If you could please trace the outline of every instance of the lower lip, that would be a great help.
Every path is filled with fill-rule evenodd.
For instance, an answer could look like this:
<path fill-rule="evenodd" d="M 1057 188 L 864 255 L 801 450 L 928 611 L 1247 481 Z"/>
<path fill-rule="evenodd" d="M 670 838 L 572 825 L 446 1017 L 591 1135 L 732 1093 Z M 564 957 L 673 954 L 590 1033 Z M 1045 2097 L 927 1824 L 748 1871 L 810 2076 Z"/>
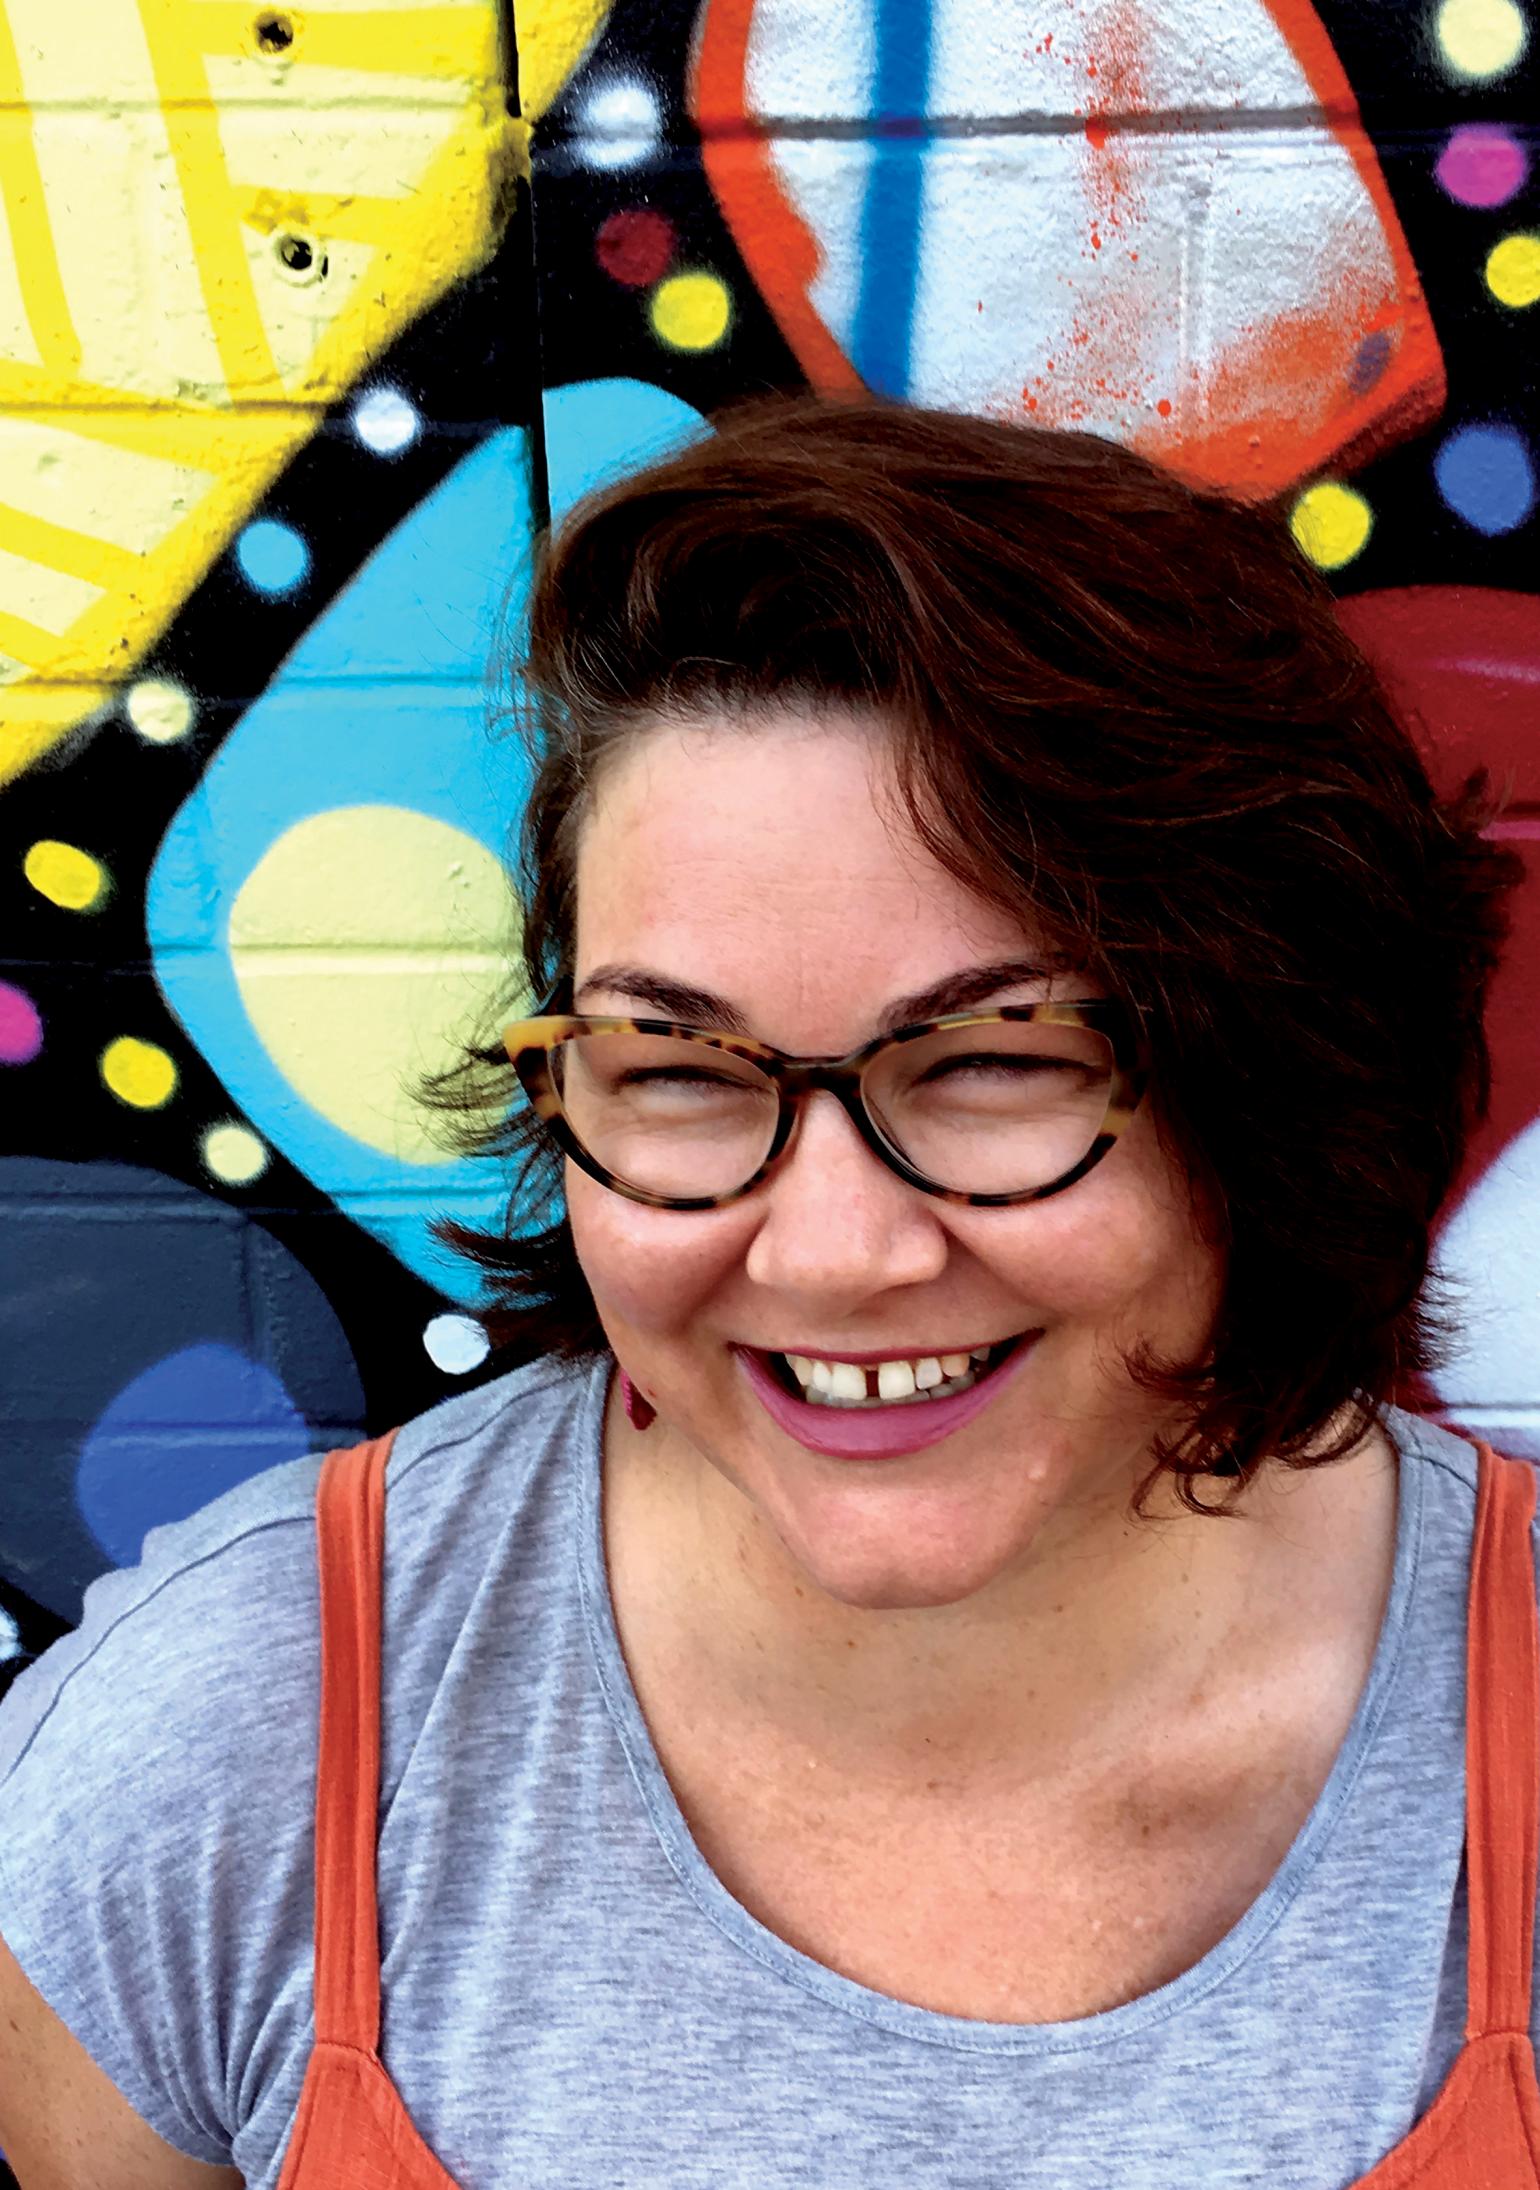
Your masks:
<path fill-rule="evenodd" d="M 1025 1338 L 997 1369 L 962 1393 L 920 1404 L 845 1409 L 807 1404 L 787 1393 L 756 1353 L 742 1347 L 733 1349 L 746 1380 L 775 1424 L 806 1448 L 829 1457 L 850 1460 L 882 1460 L 927 1449 L 964 1426 L 987 1407 L 1018 1374 L 1043 1334 L 1039 1332 Z"/>

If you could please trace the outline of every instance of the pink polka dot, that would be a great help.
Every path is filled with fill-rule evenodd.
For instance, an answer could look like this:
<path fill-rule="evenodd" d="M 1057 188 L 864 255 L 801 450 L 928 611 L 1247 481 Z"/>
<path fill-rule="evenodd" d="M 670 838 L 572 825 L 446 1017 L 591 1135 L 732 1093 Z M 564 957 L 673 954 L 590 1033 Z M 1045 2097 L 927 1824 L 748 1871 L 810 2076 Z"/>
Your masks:
<path fill-rule="evenodd" d="M 1438 180 L 1448 194 L 1463 204 L 1480 207 L 1495 207 L 1506 203 L 1524 186 L 1529 166 L 1525 149 L 1510 130 L 1496 125 L 1477 124 L 1459 127 L 1452 134 L 1436 168 Z"/>
<path fill-rule="evenodd" d="M 40 1051 L 42 1044 L 42 1021 L 31 999 L 9 982 L 0 981 L 0 1064 L 23 1064 L 32 1060 Z"/>

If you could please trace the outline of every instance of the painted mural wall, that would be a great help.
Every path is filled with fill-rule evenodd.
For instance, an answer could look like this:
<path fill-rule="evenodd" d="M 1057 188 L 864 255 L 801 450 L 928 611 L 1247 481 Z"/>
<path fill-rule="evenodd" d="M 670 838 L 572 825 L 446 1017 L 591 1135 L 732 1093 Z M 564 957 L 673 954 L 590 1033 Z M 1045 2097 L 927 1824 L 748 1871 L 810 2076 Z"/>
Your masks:
<path fill-rule="evenodd" d="M 445 1152 L 408 1093 L 500 982 L 515 934 L 503 864 L 526 787 L 512 744 L 488 732 L 489 665 L 546 513 L 762 388 L 859 388 L 1115 436 L 1276 512 L 1279 528 L 1332 577 L 1348 621 L 1426 724 L 1435 774 L 1487 760 L 1511 797 L 1498 831 L 1540 857 L 1540 8 L 1525 0 L 635 0 L 446 1 L 0 0 L 0 1683 L 76 1619 L 90 1579 L 253 1470 L 387 1427 L 498 1367 L 477 1320 L 478 1282 L 431 1240 L 433 1215 L 497 1210 L 498 1182 Z M 1418 1404 L 1540 1459 L 1540 881 L 1529 891 L 1494 1008 L 1495 1109 L 1445 1214 L 1439 1260 L 1470 1289 L 1468 1353 Z"/>

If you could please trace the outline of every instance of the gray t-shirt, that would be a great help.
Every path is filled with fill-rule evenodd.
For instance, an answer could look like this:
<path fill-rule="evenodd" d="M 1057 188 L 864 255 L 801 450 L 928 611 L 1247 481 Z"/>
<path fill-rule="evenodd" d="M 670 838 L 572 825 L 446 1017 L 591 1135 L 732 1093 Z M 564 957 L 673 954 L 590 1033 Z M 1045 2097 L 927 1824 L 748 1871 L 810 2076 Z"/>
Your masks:
<path fill-rule="evenodd" d="M 577 1372 L 545 1360 L 449 1401 L 401 1430 L 388 1467 L 379 1882 L 383 1965 L 382 2058 L 421 2134 L 464 2190 L 749 2190 L 1036 2190 L 1182 2190 L 1265 2183 L 1269 2190 L 1339 2190 L 1367 2172 L 1427 2108 L 1459 2049 L 1465 2007 L 1464 1644 L 1477 1456 L 1466 1440 L 1400 1411 L 1388 1423 L 1402 1459 L 1395 1578 L 1370 1678 L 1328 1783 L 1271 1884 L 1222 1942 L 1174 1982 L 1112 2011 L 1057 2025 L 999 2026 L 935 2013 L 864 1988 L 786 1945 L 735 1902 L 698 1853 L 659 1765 L 617 1642 L 600 1533 L 600 1428 L 610 1363 Z M 313 1824 L 318 1702 L 317 1457 L 274 1467 L 146 1539 L 141 1563 L 91 1585 L 81 1626 L 23 1672 L 0 1709 L 0 1931 L 31 1980 L 143 2117 L 181 2152 L 238 2167 L 254 2190 L 275 2190 L 312 2045 Z"/>

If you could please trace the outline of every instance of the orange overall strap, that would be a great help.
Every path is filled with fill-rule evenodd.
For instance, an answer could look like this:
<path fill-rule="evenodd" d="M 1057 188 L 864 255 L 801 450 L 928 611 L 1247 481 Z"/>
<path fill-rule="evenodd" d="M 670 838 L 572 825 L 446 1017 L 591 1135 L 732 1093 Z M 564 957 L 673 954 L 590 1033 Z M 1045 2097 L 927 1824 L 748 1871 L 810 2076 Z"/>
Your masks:
<path fill-rule="evenodd" d="M 316 1496 L 321 1610 L 321 1689 L 315 1843 L 316 1886 L 314 2014 L 317 2041 L 336 2041 L 374 2053 L 380 2033 L 380 1957 L 376 1877 L 376 1853 L 381 1745 L 380 1675 L 386 1466 L 396 1431 L 326 1456 Z"/>
<path fill-rule="evenodd" d="M 1504 2030 L 1529 2036 L 1537 1864 L 1540 1860 L 1540 1653 L 1531 1529 L 1536 1497 L 1535 1468 L 1524 1460 L 1497 1456 L 1486 1442 L 1478 1442 L 1478 1497 L 1468 1610 L 1467 1695 L 1467 1863 L 1470 1913 L 1467 2038 Z"/>

